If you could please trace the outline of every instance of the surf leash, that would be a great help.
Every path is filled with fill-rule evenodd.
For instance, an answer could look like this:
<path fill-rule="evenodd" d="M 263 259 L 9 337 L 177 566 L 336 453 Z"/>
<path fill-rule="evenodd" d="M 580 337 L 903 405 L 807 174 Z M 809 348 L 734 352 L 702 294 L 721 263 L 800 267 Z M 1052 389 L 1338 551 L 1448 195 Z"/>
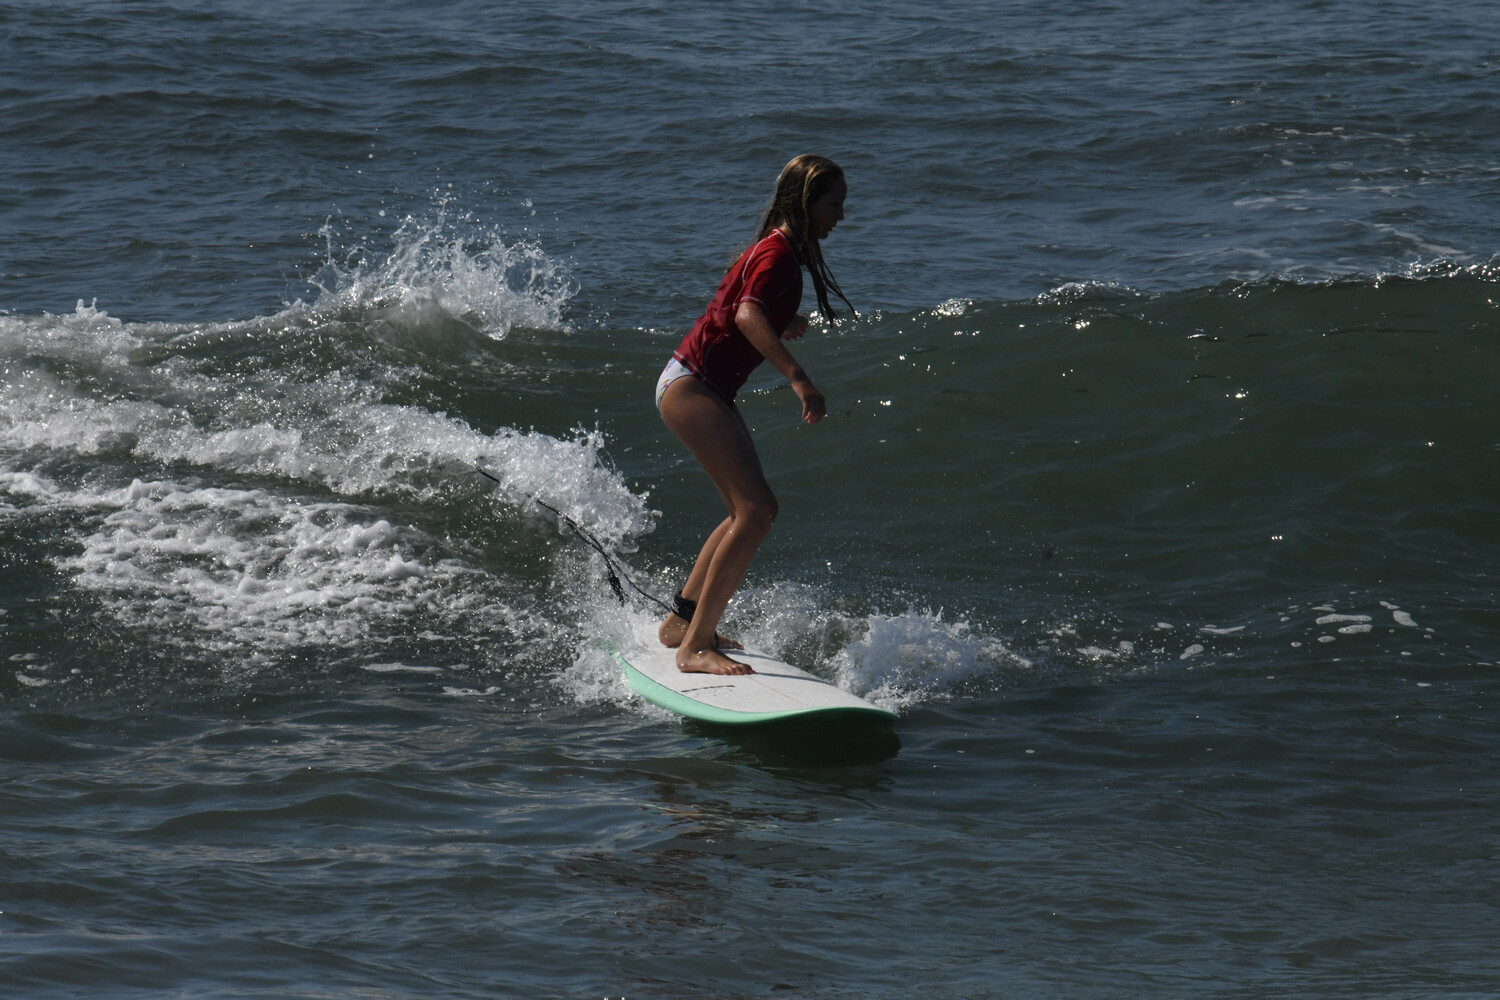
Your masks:
<path fill-rule="evenodd" d="M 523 494 L 530 500 L 560 518 L 591 546 L 604 560 L 609 584 L 622 607 L 626 604 L 626 598 L 621 582 L 622 577 L 637 593 L 653 602 L 671 614 L 675 610 L 653 595 L 643 590 L 621 571 L 617 571 L 613 561 L 604 548 L 594 536 L 566 514 L 542 500 L 534 494 Z M 475 468 L 478 473 L 498 485 L 505 486 L 501 480 L 476 464 Z"/>

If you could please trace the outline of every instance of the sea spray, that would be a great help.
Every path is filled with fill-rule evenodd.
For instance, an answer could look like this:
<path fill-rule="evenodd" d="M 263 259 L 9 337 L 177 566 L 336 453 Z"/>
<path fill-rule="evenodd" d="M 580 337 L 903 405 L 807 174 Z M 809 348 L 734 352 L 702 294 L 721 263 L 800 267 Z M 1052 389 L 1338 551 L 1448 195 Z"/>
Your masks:
<path fill-rule="evenodd" d="M 566 264 L 548 255 L 534 238 L 511 236 L 498 225 L 480 223 L 471 212 L 458 211 L 447 194 L 435 195 L 431 215 L 408 215 L 391 236 L 390 251 L 381 259 L 363 239 L 353 239 L 330 219 L 318 232 L 325 244 L 325 262 L 313 281 L 321 291 L 315 308 L 329 313 L 378 313 L 386 323 L 404 321 L 412 326 L 442 316 L 464 321 L 492 337 L 503 338 L 515 327 L 549 330 L 566 329 L 564 310 L 579 288 Z"/>
<path fill-rule="evenodd" d="M 898 614 L 875 614 L 868 617 L 864 635 L 844 647 L 832 661 L 839 684 L 881 706 L 897 708 L 941 698 L 966 681 L 1001 670 L 1024 671 L 1031 667 L 1030 661 L 1013 652 L 999 639 L 976 631 L 966 620 L 945 621 L 941 612 L 909 610 Z"/>

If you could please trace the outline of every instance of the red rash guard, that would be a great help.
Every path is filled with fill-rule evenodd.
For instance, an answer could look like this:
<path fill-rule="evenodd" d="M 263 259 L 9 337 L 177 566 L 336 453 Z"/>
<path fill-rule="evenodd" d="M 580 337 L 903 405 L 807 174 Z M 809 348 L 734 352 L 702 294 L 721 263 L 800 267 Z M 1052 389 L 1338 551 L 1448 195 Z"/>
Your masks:
<path fill-rule="evenodd" d="M 736 326 L 734 316 L 741 302 L 755 302 L 763 309 L 773 329 L 780 337 L 796 315 L 803 289 L 800 265 L 790 242 L 780 230 L 774 230 L 746 251 L 723 279 L 712 302 L 672 356 L 731 403 L 749 375 L 765 358 Z"/>

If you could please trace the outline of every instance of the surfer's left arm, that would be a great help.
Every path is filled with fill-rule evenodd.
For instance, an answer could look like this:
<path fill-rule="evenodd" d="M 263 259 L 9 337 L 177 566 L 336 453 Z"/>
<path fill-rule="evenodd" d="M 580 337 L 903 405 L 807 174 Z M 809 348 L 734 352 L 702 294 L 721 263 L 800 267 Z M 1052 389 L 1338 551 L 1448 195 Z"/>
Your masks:
<path fill-rule="evenodd" d="M 762 307 L 754 301 L 743 301 L 735 312 L 735 324 L 746 338 L 789 382 L 802 404 L 802 419 L 809 424 L 817 424 L 826 414 L 825 398 L 782 342 Z"/>

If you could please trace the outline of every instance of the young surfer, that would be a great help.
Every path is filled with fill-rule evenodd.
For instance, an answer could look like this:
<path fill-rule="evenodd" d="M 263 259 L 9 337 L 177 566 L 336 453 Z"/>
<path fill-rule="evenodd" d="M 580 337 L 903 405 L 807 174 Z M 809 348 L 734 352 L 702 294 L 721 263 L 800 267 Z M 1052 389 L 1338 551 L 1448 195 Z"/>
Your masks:
<path fill-rule="evenodd" d="M 727 657 L 723 650 L 743 647 L 715 635 L 719 620 L 777 514 L 777 502 L 766 481 L 750 433 L 733 400 L 752 370 L 767 359 L 786 378 L 802 404 L 802 420 L 815 425 L 826 413 L 826 401 L 782 342 L 802 337 L 809 319 L 797 312 L 802 294 L 801 268 L 811 275 L 820 312 L 830 318 L 829 288 L 849 305 L 824 263 L 819 244 L 842 218 L 847 188 L 842 169 L 825 157 L 808 154 L 795 157 L 779 174 L 772 202 L 762 217 L 755 240 L 726 274 L 708 308 L 679 346 L 657 382 L 656 401 L 664 423 L 694 456 L 716 487 L 729 513 L 707 538 L 676 601 L 676 610 L 660 625 L 659 638 L 664 645 L 677 647 L 676 661 L 679 671 L 724 674 L 752 674 L 751 666 Z"/>

